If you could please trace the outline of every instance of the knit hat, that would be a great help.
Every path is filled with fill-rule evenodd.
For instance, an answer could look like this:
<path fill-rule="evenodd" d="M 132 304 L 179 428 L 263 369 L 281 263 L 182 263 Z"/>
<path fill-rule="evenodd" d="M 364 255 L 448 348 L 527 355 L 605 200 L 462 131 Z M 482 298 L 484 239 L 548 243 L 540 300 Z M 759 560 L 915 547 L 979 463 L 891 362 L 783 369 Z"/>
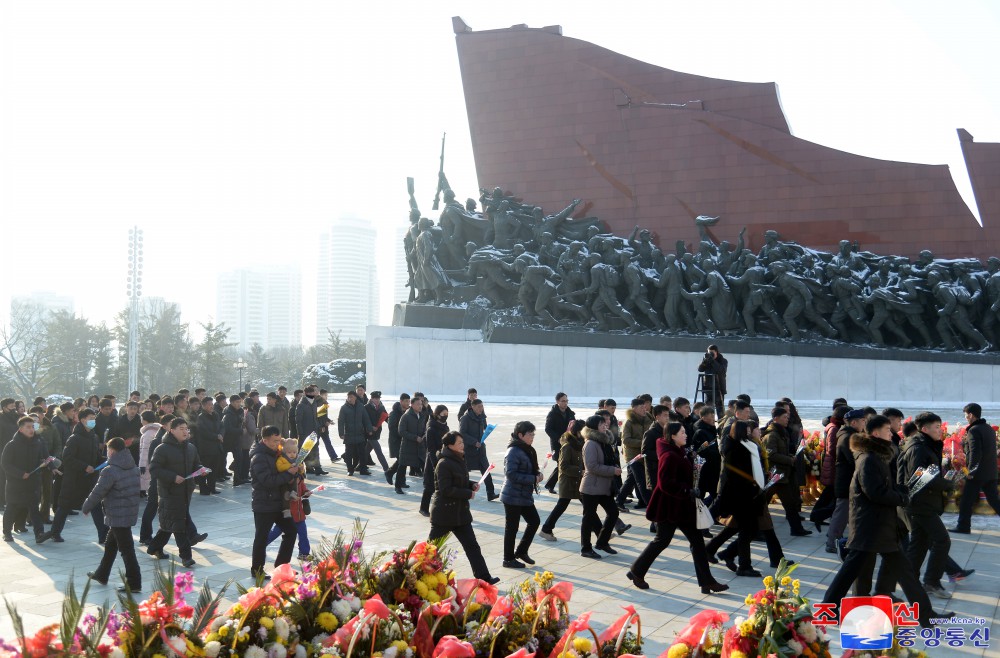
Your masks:
<path fill-rule="evenodd" d="M 861 409 L 854 409 L 849 411 L 845 414 L 844 419 L 849 422 L 851 421 L 865 418 L 865 412 Z"/>

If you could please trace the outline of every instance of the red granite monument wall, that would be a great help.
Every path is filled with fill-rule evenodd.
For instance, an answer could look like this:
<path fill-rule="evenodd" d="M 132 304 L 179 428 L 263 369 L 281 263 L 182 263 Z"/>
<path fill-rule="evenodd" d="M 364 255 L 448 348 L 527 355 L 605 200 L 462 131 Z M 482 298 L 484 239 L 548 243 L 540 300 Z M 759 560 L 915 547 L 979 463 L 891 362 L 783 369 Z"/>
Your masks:
<path fill-rule="evenodd" d="M 655 231 L 661 246 L 672 250 L 676 239 L 694 243 L 699 237 L 692 219 L 698 215 L 722 216 L 712 234 L 735 244 L 740 227 L 748 227 L 748 246 L 759 248 L 765 229 L 777 229 L 784 239 L 833 251 L 840 239 L 858 240 L 863 250 L 913 256 L 926 247 L 945 257 L 1000 255 L 1000 145 L 962 141 L 985 228 L 980 226 L 954 186 L 948 167 L 878 160 L 832 149 L 790 135 L 775 85 L 722 80 L 673 71 L 624 56 L 593 44 L 562 36 L 559 26 L 536 29 L 524 27 L 472 32 L 456 17 L 456 38 L 479 183 L 484 187 L 499 186 L 554 213 L 576 197 L 588 204 L 576 216 L 600 216 L 618 233 L 629 233 L 635 224 Z"/>

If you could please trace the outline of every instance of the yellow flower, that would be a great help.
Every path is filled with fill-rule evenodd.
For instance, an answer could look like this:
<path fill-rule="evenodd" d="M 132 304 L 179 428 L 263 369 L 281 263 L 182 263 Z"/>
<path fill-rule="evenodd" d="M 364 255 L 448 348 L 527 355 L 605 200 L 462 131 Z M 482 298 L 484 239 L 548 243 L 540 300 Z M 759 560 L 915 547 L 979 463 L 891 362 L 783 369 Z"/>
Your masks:
<path fill-rule="evenodd" d="M 753 623 L 748 620 L 740 624 L 740 634 L 745 637 L 752 635 L 754 631 Z"/>
<path fill-rule="evenodd" d="M 339 625 L 339 622 L 336 616 L 329 612 L 321 612 L 316 619 L 316 624 L 328 633 L 335 631 Z"/>
<path fill-rule="evenodd" d="M 592 647 L 592 643 L 590 639 L 578 637 L 573 639 L 573 647 L 577 652 L 584 653 L 589 653 Z"/>
<path fill-rule="evenodd" d="M 426 574 L 419 579 L 429 588 L 435 588 L 438 584 L 437 577 L 433 574 Z"/>
<path fill-rule="evenodd" d="M 788 576 L 784 576 L 781 581 L 781 585 L 787 587 L 792 581 L 792 579 Z"/>
<path fill-rule="evenodd" d="M 468 609 L 469 614 L 473 614 L 477 612 L 477 611 L 481 609 L 481 605 L 475 602 L 473 602 L 469 604 Z"/>
<path fill-rule="evenodd" d="M 732 658 L 748 658 L 746 654 L 743 652 L 739 650 L 734 650 L 729 653 L 729 657 Z"/>
<path fill-rule="evenodd" d="M 426 600 L 431 603 L 435 603 L 440 602 L 441 598 L 436 591 L 429 591 L 426 596 Z"/>
<path fill-rule="evenodd" d="M 229 635 L 230 629 L 229 627 L 224 625 L 218 629 L 218 636 L 221 638 L 225 638 Z"/>
<path fill-rule="evenodd" d="M 269 630 L 274 627 L 274 621 L 270 618 L 265 616 L 260 619 L 260 625 L 265 628 Z"/>
<path fill-rule="evenodd" d="M 242 615 L 244 611 L 241 604 L 236 603 L 231 610 L 233 616 L 238 616 Z"/>
<path fill-rule="evenodd" d="M 429 590 L 427 585 L 422 581 L 417 581 L 415 588 L 417 593 L 419 597 L 427 599 L 428 594 Z"/>
<path fill-rule="evenodd" d="M 685 658 L 690 655 L 691 652 L 689 646 L 683 643 L 677 643 L 670 647 L 667 654 L 667 658 Z"/>
<path fill-rule="evenodd" d="M 393 642 L 391 646 L 395 647 L 399 653 L 405 652 L 409 648 L 406 642 L 402 640 L 398 640 Z"/>
<path fill-rule="evenodd" d="M 774 577 L 769 575 L 763 579 L 763 583 L 767 588 L 771 588 L 774 584 Z"/>
<path fill-rule="evenodd" d="M 206 642 L 217 641 L 219 640 L 219 637 L 218 633 L 214 632 L 209 634 L 206 638 Z"/>
<path fill-rule="evenodd" d="M 745 600 L 745 604 L 749 606 L 749 605 L 753 605 L 755 602 L 753 595 L 749 594 L 748 594 Z"/>
<path fill-rule="evenodd" d="M 153 654 L 153 658 L 166 658 L 166 656 L 162 654 L 156 653 L 157 654 Z"/>
<path fill-rule="evenodd" d="M 448 579 L 447 575 L 443 572 L 439 572 L 436 574 L 437 584 L 440 585 L 448 585 Z"/>

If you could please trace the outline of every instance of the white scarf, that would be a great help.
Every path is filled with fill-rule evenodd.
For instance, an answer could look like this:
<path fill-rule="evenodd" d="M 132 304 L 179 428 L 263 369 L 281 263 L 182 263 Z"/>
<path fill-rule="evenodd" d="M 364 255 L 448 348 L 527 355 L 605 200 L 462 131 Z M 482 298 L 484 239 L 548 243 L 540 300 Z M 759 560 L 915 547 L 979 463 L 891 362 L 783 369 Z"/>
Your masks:
<path fill-rule="evenodd" d="M 740 443 L 750 452 L 751 458 L 751 464 L 753 473 L 753 477 L 758 486 L 763 489 L 765 485 L 764 475 L 759 453 L 758 445 L 753 440 L 744 440 Z"/>

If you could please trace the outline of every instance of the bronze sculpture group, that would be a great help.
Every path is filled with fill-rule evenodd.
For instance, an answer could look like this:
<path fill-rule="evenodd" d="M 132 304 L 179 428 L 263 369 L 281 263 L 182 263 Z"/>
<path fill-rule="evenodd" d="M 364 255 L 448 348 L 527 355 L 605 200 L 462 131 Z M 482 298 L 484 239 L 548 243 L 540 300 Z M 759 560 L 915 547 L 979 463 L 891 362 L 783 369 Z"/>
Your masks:
<path fill-rule="evenodd" d="M 689 251 L 684 241 L 676 241 L 674 253 L 663 253 L 648 230 L 636 227 L 627 238 L 606 233 L 597 218 L 573 219 L 579 198 L 554 215 L 505 194 L 500 188 L 480 192 L 481 213 L 473 199 L 460 203 L 442 175 L 445 205 L 437 225 L 420 213 L 410 188 L 410 228 L 404 238 L 412 302 L 445 305 L 476 298 L 496 310 L 515 310 L 529 323 L 540 323 L 548 327 L 591 326 L 603 331 L 621 328 L 631 332 L 766 336 L 803 340 L 819 338 L 884 347 L 987 351 L 1000 344 L 1000 259 L 991 257 L 985 267 L 977 259 L 945 260 L 923 250 L 914 263 L 908 258 L 861 251 L 856 243 L 841 241 L 837 253 L 828 253 L 783 240 L 775 230 L 765 231 L 763 247 L 756 253 L 746 247 L 742 230 L 735 245 L 714 239 L 710 229 L 719 219 L 702 216 L 695 219 L 701 238 L 696 252 Z"/>

